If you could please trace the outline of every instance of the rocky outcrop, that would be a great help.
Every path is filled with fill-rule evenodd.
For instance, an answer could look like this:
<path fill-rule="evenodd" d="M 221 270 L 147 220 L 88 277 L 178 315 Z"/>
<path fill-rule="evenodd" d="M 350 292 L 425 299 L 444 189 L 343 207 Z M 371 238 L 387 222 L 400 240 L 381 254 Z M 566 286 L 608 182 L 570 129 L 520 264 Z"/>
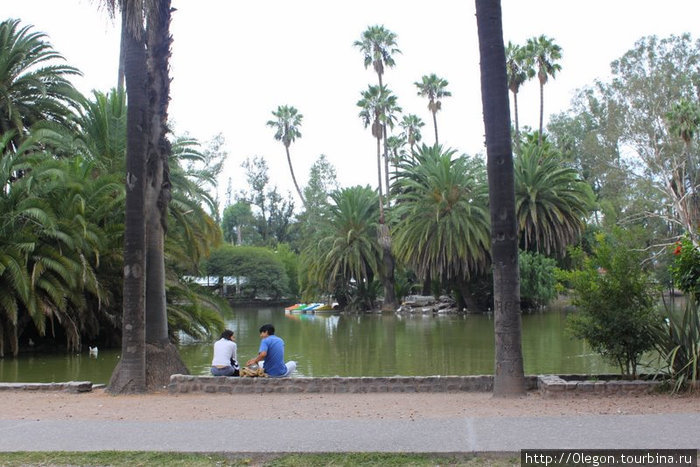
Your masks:
<path fill-rule="evenodd" d="M 411 295 L 406 297 L 397 311 L 400 314 L 423 314 L 427 315 L 434 314 L 454 314 L 465 313 L 465 311 L 459 309 L 456 302 L 452 297 L 445 295 L 436 298 L 432 296 L 416 295 Z"/>

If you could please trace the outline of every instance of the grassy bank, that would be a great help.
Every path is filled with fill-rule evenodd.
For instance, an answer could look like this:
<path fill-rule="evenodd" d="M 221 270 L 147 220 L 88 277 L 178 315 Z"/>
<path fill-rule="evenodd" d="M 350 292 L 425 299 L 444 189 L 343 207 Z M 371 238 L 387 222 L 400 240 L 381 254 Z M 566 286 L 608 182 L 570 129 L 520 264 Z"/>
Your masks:
<path fill-rule="evenodd" d="M 103 466 L 125 467 L 152 466 L 181 466 L 194 467 L 215 466 L 219 467 L 232 466 L 306 467 L 327 466 L 422 466 L 489 466 L 500 467 L 520 465 L 519 454 L 487 454 L 483 455 L 461 454 L 406 454 L 384 453 L 335 453 L 313 454 L 251 454 L 171 453 L 120 451 L 98 451 L 86 453 L 66 452 L 22 452 L 0 453 L 0 466 L 6 467 L 23 466 Z"/>

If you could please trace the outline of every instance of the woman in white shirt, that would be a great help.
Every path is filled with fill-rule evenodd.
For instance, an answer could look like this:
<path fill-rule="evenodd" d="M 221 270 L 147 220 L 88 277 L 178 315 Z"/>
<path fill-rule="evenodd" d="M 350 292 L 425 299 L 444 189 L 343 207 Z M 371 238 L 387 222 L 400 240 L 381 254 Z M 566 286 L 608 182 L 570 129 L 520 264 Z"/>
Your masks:
<path fill-rule="evenodd" d="M 237 346 L 233 331 L 227 329 L 222 332 L 220 339 L 214 343 L 214 350 L 211 370 L 212 376 L 239 376 L 239 366 L 237 362 Z"/>

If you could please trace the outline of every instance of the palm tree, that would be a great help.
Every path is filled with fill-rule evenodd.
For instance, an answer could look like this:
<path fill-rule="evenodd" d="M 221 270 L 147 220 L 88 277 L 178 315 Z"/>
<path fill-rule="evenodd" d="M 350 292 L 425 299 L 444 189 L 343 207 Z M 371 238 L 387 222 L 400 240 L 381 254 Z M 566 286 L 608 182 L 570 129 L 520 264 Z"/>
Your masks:
<path fill-rule="evenodd" d="M 555 44 L 553 40 L 542 35 L 538 37 L 528 39 L 526 47 L 527 53 L 533 60 L 540 85 L 540 108 L 539 131 L 539 144 L 542 144 L 543 122 L 543 111 L 544 107 L 543 100 L 543 92 L 544 86 L 548 81 L 549 77 L 555 78 L 557 72 L 561 70 L 561 66 L 556 61 L 561 59 L 561 47 Z"/>
<path fill-rule="evenodd" d="M 305 256 L 312 262 L 308 266 L 312 280 L 320 284 L 324 291 L 335 293 L 339 303 L 348 302 L 352 294 L 356 293 L 360 295 L 358 305 L 367 309 L 372 308 L 371 297 L 366 295 L 374 279 L 381 269 L 382 250 L 378 242 L 378 202 L 376 192 L 369 187 L 357 186 L 334 192 L 331 196 L 331 203 L 328 217 L 321 229 L 327 233 L 318 242 L 310 245 Z"/>
<path fill-rule="evenodd" d="M 487 167 L 489 186 L 489 200 L 491 224 L 491 248 L 494 283 L 495 362 L 494 393 L 495 397 L 518 396 L 525 394 L 525 383 L 522 351 L 517 232 L 515 210 L 514 183 L 507 76 L 505 64 L 505 49 L 503 43 L 502 18 L 500 0 L 476 0 L 476 12 L 479 42 L 483 110 L 487 153 Z"/>
<path fill-rule="evenodd" d="M 407 141 L 401 136 L 392 136 L 388 138 L 386 143 L 391 160 L 395 170 L 401 162 L 406 159 L 406 153 L 404 147 Z"/>
<path fill-rule="evenodd" d="M 10 19 L 0 22 L 0 135 L 15 129 L 14 143 L 15 147 L 31 126 L 40 121 L 54 122 L 69 128 L 73 109 L 78 107 L 79 94 L 68 80 L 70 76 L 81 75 L 77 68 L 59 63 L 65 59 L 51 47 L 45 34 L 32 31 L 32 26 L 20 27 L 20 20 Z"/>
<path fill-rule="evenodd" d="M 516 158 L 514 163 L 515 181 L 516 216 L 523 249 L 550 255 L 563 255 L 568 245 L 573 243 L 580 237 L 593 205 L 593 195 L 590 186 L 578 176 L 575 170 L 565 165 L 562 158 L 548 153 L 549 145 L 540 146 L 530 142 L 524 146 L 521 154 Z"/>
<path fill-rule="evenodd" d="M 439 144 L 436 116 L 437 112 L 441 109 L 441 98 L 451 96 L 451 93 L 445 89 L 449 83 L 447 80 L 440 78 L 433 73 L 433 74 L 423 76 L 420 82 L 414 82 L 418 89 L 418 95 L 429 99 L 428 109 L 431 111 L 433 119 L 435 135 L 435 145 Z"/>
<path fill-rule="evenodd" d="M 396 47 L 396 34 L 381 26 L 369 26 L 361 35 L 361 39 L 353 43 L 354 46 L 359 48 L 364 56 L 364 65 L 367 69 L 371 64 L 378 76 L 379 87 L 383 86 L 382 76 L 383 76 L 385 67 L 393 67 L 395 63 L 393 56 L 402 52 Z"/>
<path fill-rule="evenodd" d="M 422 140 L 421 128 L 425 125 L 421 118 L 414 114 L 404 115 L 399 124 L 403 130 L 402 135 L 408 143 L 410 147 L 411 155 L 414 155 L 414 146 Z"/>
<path fill-rule="evenodd" d="M 267 125 L 275 129 L 275 139 L 282 142 L 285 148 L 288 163 L 293 182 L 297 191 L 299 197 L 304 205 L 305 200 L 300 189 L 295 176 L 290 156 L 289 147 L 294 140 L 302 136 L 299 130 L 303 117 L 294 106 L 278 106 L 277 110 L 272 112 L 276 120 L 267 121 Z"/>
<path fill-rule="evenodd" d="M 382 247 L 384 268 L 381 276 L 384 288 L 384 302 L 382 308 L 386 310 L 395 309 L 397 302 L 394 287 L 394 260 L 391 251 L 391 236 L 385 221 L 384 203 L 382 189 L 381 166 L 381 142 L 385 132 L 386 115 L 388 110 L 396 108 L 396 97 L 383 86 L 370 86 L 362 94 L 362 98 L 357 104 L 362 109 L 359 115 L 363 120 L 366 128 L 371 125 L 372 135 L 377 139 L 377 161 L 379 201 L 379 242 Z"/>
<path fill-rule="evenodd" d="M 396 256 L 415 271 L 418 277 L 424 280 L 428 277 L 445 279 L 453 283 L 464 293 L 466 280 L 475 274 L 484 270 L 488 262 L 489 238 L 489 221 L 486 185 L 470 167 L 465 157 L 454 158 L 455 150 L 423 145 L 415 155 L 415 161 L 405 161 L 399 166 L 394 187 L 397 201 L 393 214 L 398 219 L 395 228 L 394 245 Z"/>
<path fill-rule="evenodd" d="M 515 125 L 515 144 L 519 146 L 519 131 L 518 108 L 518 102 L 517 98 L 520 87 L 523 84 L 535 75 L 535 71 L 531 64 L 525 48 L 514 44 L 509 41 L 505 49 L 506 59 L 506 66 L 509 90 L 513 93 Z"/>

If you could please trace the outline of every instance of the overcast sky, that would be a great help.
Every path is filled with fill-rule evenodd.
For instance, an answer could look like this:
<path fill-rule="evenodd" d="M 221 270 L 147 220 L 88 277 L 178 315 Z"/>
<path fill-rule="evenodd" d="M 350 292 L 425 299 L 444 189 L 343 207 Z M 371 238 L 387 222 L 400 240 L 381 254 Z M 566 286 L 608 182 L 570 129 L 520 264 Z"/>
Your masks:
<path fill-rule="evenodd" d="M 304 0 L 235 1 L 231 0 L 173 0 L 174 12 L 171 30 L 174 38 L 171 71 L 172 80 L 170 114 L 178 134 L 187 132 L 203 141 L 223 132 L 229 154 L 221 184 L 222 191 L 231 176 L 236 192 L 244 186 L 241 163 L 247 156 L 264 155 L 270 166 L 271 181 L 284 191 L 293 190 L 282 144 L 273 139 L 273 130 L 265 125 L 278 105 L 293 105 L 303 114 L 302 137 L 290 147 L 297 179 L 304 186 L 310 167 L 320 154 L 325 154 L 337 169 L 341 185 L 376 184 L 376 144 L 358 116 L 360 92 L 378 80 L 373 70 L 364 68 L 362 55 L 352 44 L 369 25 L 383 25 L 396 34 L 401 55 L 396 56 L 396 67 L 385 70 L 384 83 L 396 94 L 405 113 L 415 113 L 425 120 L 424 141 L 433 144 L 432 119 L 425 99 L 417 96 L 414 82 L 430 72 L 448 80 L 452 97 L 446 98 L 437 117 L 441 143 L 466 154 L 484 153 L 477 32 L 473 0 L 355 0 L 351 2 Z M 661 37 L 689 32 L 697 39 L 700 0 L 591 0 L 584 2 L 565 0 L 502 0 L 504 40 L 522 44 L 530 37 L 545 34 L 562 47 L 561 72 L 545 86 L 545 126 L 548 116 L 566 110 L 575 90 L 608 76 L 610 62 L 624 54 L 641 37 L 654 34 Z M 54 47 L 85 74 L 74 82 L 82 92 L 107 91 L 116 84 L 119 43 L 118 21 L 111 21 L 95 0 L 2 0 L 2 16 L 18 18 L 48 34 Z M 533 80 L 522 87 L 519 97 L 520 125 L 538 126 L 539 87 Z"/>

